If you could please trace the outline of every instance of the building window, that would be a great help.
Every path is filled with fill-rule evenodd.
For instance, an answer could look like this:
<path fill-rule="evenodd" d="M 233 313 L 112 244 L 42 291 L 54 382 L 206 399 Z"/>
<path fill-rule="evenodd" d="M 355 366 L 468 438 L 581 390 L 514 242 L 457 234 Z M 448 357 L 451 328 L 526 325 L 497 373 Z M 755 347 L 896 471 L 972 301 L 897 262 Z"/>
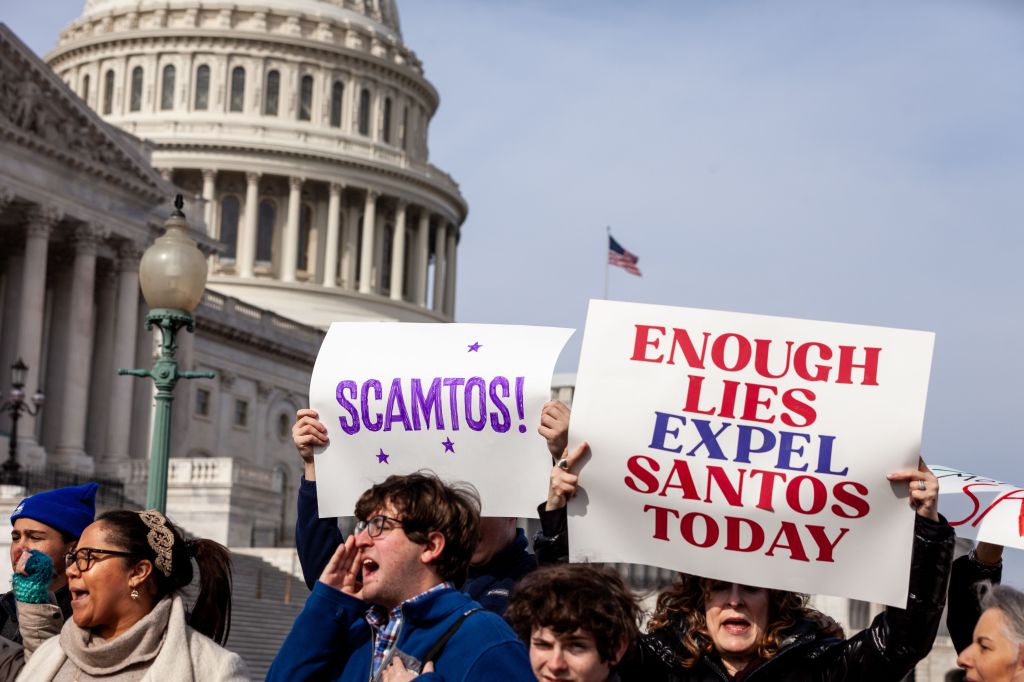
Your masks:
<path fill-rule="evenodd" d="M 344 88 L 343 82 L 335 81 L 332 87 L 332 91 L 330 117 L 330 125 L 333 127 L 340 127 L 342 119 L 342 108 Z"/>
<path fill-rule="evenodd" d="M 174 99 L 175 79 L 176 71 L 174 65 L 166 65 L 163 70 L 163 74 L 161 94 L 161 110 L 169 110 L 174 108 Z"/>
<path fill-rule="evenodd" d="M 297 269 L 301 271 L 308 271 L 308 255 L 312 217 L 312 210 L 309 205 L 303 204 L 300 209 L 299 238 L 297 262 Z"/>
<path fill-rule="evenodd" d="M 248 402 L 241 399 L 236 399 L 235 402 L 233 420 L 234 425 L 240 427 L 246 427 L 248 419 Z"/>
<path fill-rule="evenodd" d="M 210 68 L 206 65 L 202 65 L 198 67 L 196 75 L 196 87 L 194 105 L 195 110 L 207 110 L 209 105 Z"/>
<path fill-rule="evenodd" d="M 306 121 L 311 121 L 313 89 L 313 76 L 307 75 L 301 79 L 299 105 L 298 114 L 299 120 Z"/>
<path fill-rule="evenodd" d="M 244 110 L 245 80 L 245 71 L 243 67 L 239 66 L 232 69 L 230 89 L 230 101 L 229 110 L 233 112 L 240 112 Z"/>
<path fill-rule="evenodd" d="M 136 66 L 131 73 L 130 106 L 130 111 L 135 112 L 141 110 L 142 103 L 143 81 L 143 68 L 140 66 Z"/>
<path fill-rule="evenodd" d="M 103 114 L 108 115 L 112 113 L 112 107 L 115 75 L 112 69 L 106 72 L 104 80 L 103 109 Z"/>
<path fill-rule="evenodd" d="M 362 135 L 368 136 L 370 132 L 370 90 L 363 88 L 360 94 L 358 117 L 358 132 Z"/>
<path fill-rule="evenodd" d="M 280 441 L 286 441 L 291 432 L 291 420 L 288 414 L 283 413 L 279 415 L 277 422 L 277 435 Z"/>
<path fill-rule="evenodd" d="M 209 390 L 201 388 L 196 390 L 195 413 L 198 416 L 208 417 L 210 412 L 210 402 L 211 394 Z"/>
<path fill-rule="evenodd" d="M 390 96 L 384 99 L 383 114 L 383 125 L 382 138 L 385 143 L 391 143 L 391 134 L 392 102 Z"/>
<path fill-rule="evenodd" d="M 236 256 L 236 246 L 238 230 L 238 225 L 240 213 L 240 203 L 237 197 L 233 196 L 227 196 L 222 199 L 221 206 L 220 235 L 220 241 L 227 247 L 222 257 L 226 259 L 234 259 Z"/>
<path fill-rule="evenodd" d="M 403 108 L 402 126 L 401 129 L 401 136 L 400 140 L 402 149 L 407 151 L 408 135 L 409 112 L 408 105 Z"/>
<path fill-rule="evenodd" d="M 259 204 L 257 238 L 257 245 L 256 260 L 268 263 L 272 261 L 272 252 L 274 232 L 275 214 L 276 214 L 275 205 L 270 200 L 264 200 Z"/>
<path fill-rule="evenodd" d="M 81 97 L 88 105 L 90 93 L 90 77 L 87 73 L 83 78 L 82 81 Z"/>
<path fill-rule="evenodd" d="M 278 112 L 280 84 L 280 73 L 276 70 L 272 70 L 267 73 L 266 79 L 264 105 L 264 115 L 277 116 Z"/>

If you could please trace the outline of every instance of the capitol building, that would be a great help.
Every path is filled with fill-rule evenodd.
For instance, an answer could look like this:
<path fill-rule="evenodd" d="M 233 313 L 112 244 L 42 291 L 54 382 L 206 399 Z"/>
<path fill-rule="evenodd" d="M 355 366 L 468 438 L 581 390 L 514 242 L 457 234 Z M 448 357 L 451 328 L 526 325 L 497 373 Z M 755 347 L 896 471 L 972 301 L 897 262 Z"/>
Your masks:
<path fill-rule="evenodd" d="M 193 237 L 209 258 L 208 288 L 196 313 L 196 334 L 179 334 L 179 360 L 185 370 L 213 370 L 217 379 L 179 382 L 173 416 L 168 511 L 190 531 L 235 547 L 288 547 L 292 543 L 295 497 L 301 471 L 289 434 L 296 409 L 307 405 L 309 375 L 325 330 L 334 321 L 447 322 L 454 317 L 459 232 L 469 210 L 454 179 L 429 163 L 428 130 L 440 100 L 415 53 L 404 42 L 394 0 L 262 0 L 258 3 L 204 0 L 86 0 L 82 15 L 65 28 L 43 62 L 0 25 L 0 244 L 0 368 L 21 357 L 28 366 L 26 392 L 42 391 L 48 399 L 38 418 L 23 414 L 19 424 L 19 461 L 28 469 L 71 471 L 122 482 L 127 499 L 144 500 L 151 425 L 151 382 L 116 375 L 117 367 L 151 367 L 155 337 L 142 328 L 147 310 L 137 287 L 140 254 L 159 233 L 174 193 L 183 192 Z M 0 419 L 0 446 L 5 446 L 11 422 Z"/>
<path fill-rule="evenodd" d="M 267 562 L 283 577 L 299 573 L 294 548 L 295 507 L 301 467 L 289 434 L 296 410 L 307 405 L 310 373 L 327 326 L 334 321 L 448 322 L 454 320 L 458 245 L 469 207 L 454 179 L 429 162 L 429 125 L 441 101 L 416 54 L 404 43 L 395 0 L 86 0 L 82 14 L 62 31 L 56 45 L 42 60 L 0 23 L 0 390 L 9 391 L 5 371 L 20 357 L 28 365 L 25 392 L 47 395 L 39 416 L 23 415 L 17 427 L 20 465 L 30 471 L 98 477 L 120 488 L 115 505 L 144 500 L 152 424 L 152 382 L 118 375 L 116 369 L 152 366 L 156 339 L 142 327 L 148 310 L 137 286 L 140 255 L 161 231 L 175 193 L 184 193 L 191 236 L 208 257 L 209 279 L 196 316 L 196 332 L 179 334 L 178 360 L 183 370 L 212 370 L 217 378 L 180 381 L 175 392 L 168 485 L 168 514 L 192 533 L 219 541 L 260 565 L 238 564 L 235 597 L 239 610 L 254 593 L 252 618 L 242 617 L 230 645 L 244 648 L 251 668 L 265 671 L 272 627 L 278 643 L 305 596 L 291 591 L 294 580 L 269 577 Z M 881 607 L 827 596 L 815 602 L 853 632 L 866 626 Z M 952 680 L 950 641 L 942 636 L 934 654 L 918 666 L 916 680 Z M 655 589 L 672 576 L 651 567 L 621 566 L 634 589 Z M 574 376 L 556 376 L 552 395 L 571 404 Z M 7 452 L 11 420 L 0 414 L 0 453 Z M 12 507 L 20 498 L 0 484 L 0 506 Z M 265 619 L 271 595 L 279 618 Z"/>

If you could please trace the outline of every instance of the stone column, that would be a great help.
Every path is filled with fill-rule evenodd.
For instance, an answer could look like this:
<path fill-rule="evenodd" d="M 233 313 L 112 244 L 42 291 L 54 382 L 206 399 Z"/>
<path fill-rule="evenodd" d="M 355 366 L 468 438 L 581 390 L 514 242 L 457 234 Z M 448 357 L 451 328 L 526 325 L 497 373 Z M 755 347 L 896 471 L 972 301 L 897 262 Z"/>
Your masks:
<path fill-rule="evenodd" d="M 21 314 L 18 332 L 17 356 L 21 358 L 28 367 L 25 380 L 25 393 L 30 396 L 41 389 L 40 374 L 42 354 L 42 333 L 44 321 L 44 310 L 49 237 L 53 227 L 63 219 L 62 211 L 52 206 L 37 206 L 30 214 L 27 225 L 23 276 L 19 309 Z M 25 442 L 30 450 L 36 445 L 35 434 L 36 418 L 26 413 L 21 416 L 19 427 L 19 442 Z"/>
<path fill-rule="evenodd" d="M 85 449 L 96 462 L 107 449 L 107 426 L 109 419 L 111 386 L 117 369 L 113 367 L 113 351 L 115 340 L 117 277 L 112 267 L 98 266 L 96 271 L 95 330 L 94 349 L 90 374 L 88 408 L 88 420 L 85 442 Z"/>
<path fill-rule="evenodd" d="M 331 183 L 329 190 L 329 195 L 325 251 L 324 270 L 322 281 L 324 287 L 333 288 L 337 286 L 339 230 L 340 226 L 340 199 L 344 187 L 337 183 Z"/>
<path fill-rule="evenodd" d="M 359 226 L 359 206 L 354 204 L 348 207 L 345 220 L 341 261 L 341 283 L 344 288 L 351 291 L 356 289 L 356 269 Z"/>
<path fill-rule="evenodd" d="M 101 465 L 105 472 L 116 473 L 118 464 L 129 459 L 133 400 L 135 386 L 139 379 L 129 376 L 116 376 L 116 370 L 120 368 L 131 368 L 136 366 L 139 304 L 140 295 L 138 271 L 142 250 L 134 244 L 122 244 L 119 250 L 117 264 L 118 274 L 116 327 L 113 354 L 113 365 L 115 374 L 111 388 L 106 455 Z"/>
<path fill-rule="evenodd" d="M 360 257 L 359 293 L 371 293 L 372 289 L 376 212 L 376 204 L 379 194 L 371 189 L 367 189 L 362 229 L 362 241 Z"/>
<path fill-rule="evenodd" d="M 290 187 L 287 220 L 282 241 L 282 248 L 281 281 L 286 282 L 296 282 L 297 256 L 298 252 L 301 193 L 303 178 L 297 177 L 290 177 L 289 182 Z"/>
<path fill-rule="evenodd" d="M 75 254 L 72 272 L 72 281 L 68 335 L 65 346 L 68 359 L 64 389 L 64 409 L 61 415 L 55 460 L 73 470 L 90 472 L 93 463 L 87 459 L 84 449 L 90 378 L 90 363 L 93 347 L 93 315 L 96 256 L 99 243 L 105 236 L 101 228 L 82 224 L 75 232 Z"/>
<path fill-rule="evenodd" d="M 390 282 L 390 299 L 395 300 L 403 300 L 403 293 L 405 262 L 406 215 L 406 201 L 399 200 L 396 209 L 394 231 L 392 243 Z"/>
<path fill-rule="evenodd" d="M 457 246 L 458 226 L 454 224 L 449 224 L 447 234 L 445 284 L 444 311 L 447 315 L 454 318 L 455 304 L 456 278 Z"/>
<path fill-rule="evenodd" d="M 435 256 L 434 285 L 432 303 L 432 309 L 436 312 L 443 312 L 443 306 L 445 298 L 445 270 L 446 260 L 445 255 L 446 235 L 445 223 L 439 222 L 435 230 L 434 248 Z"/>
<path fill-rule="evenodd" d="M 429 240 L 430 218 L 429 213 L 424 206 L 420 212 L 414 260 L 415 264 L 413 278 L 413 287 L 412 294 L 414 302 L 421 306 L 426 306 L 428 265 L 429 261 Z"/>
<path fill-rule="evenodd" d="M 254 277 L 254 268 L 257 240 L 258 196 L 259 173 L 251 172 L 246 174 L 247 184 L 245 203 L 244 223 L 239 234 L 236 252 L 237 272 L 240 277 Z"/>
<path fill-rule="evenodd" d="M 215 185 L 217 170 L 204 169 L 202 172 L 203 183 L 202 192 L 202 197 L 205 202 L 203 218 L 207 226 L 207 234 L 212 235 L 216 233 L 213 225 L 215 212 Z"/>

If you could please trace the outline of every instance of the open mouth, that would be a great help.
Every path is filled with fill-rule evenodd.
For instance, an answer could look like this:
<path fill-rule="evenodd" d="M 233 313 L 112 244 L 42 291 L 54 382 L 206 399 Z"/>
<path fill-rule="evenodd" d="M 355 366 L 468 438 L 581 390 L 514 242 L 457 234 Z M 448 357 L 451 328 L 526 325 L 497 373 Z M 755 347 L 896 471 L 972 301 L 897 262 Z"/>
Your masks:
<path fill-rule="evenodd" d="M 722 621 L 722 627 L 728 634 L 741 635 L 749 631 L 751 626 L 749 621 L 744 618 L 738 617 L 734 617 Z"/>
<path fill-rule="evenodd" d="M 89 596 L 88 591 L 77 589 L 71 589 L 70 591 L 72 599 L 71 604 L 73 608 L 83 606 Z"/>
<path fill-rule="evenodd" d="M 379 569 L 379 565 L 371 559 L 367 558 L 362 561 L 362 575 L 364 581 L 375 573 Z"/>

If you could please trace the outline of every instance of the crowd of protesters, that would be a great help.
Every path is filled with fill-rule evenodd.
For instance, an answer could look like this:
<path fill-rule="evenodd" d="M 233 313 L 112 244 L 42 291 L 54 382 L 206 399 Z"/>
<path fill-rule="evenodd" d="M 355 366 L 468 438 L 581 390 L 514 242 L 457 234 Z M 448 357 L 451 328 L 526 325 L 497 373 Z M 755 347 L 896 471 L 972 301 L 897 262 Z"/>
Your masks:
<path fill-rule="evenodd" d="M 407 680 L 528 680 L 715 682 L 901 680 L 931 651 L 948 597 L 947 627 L 968 681 L 1024 682 L 1024 593 L 1000 584 L 1002 547 L 984 543 L 952 562 L 954 533 L 938 511 L 938 482 L 922 460 L 916 470 L 891 472 L 889 480 L 907 486 L 909 502 L 916 512 L 907 607 L 884 609 L 866 629 L 847 637 L 838 623 L 808 605 L 808 595 L 684 574 L 658 596 L 653 613 L 644 614 L 635 595 L 611 567 L 568 564 L 567 505 L 578 489 L 588 453 L 587 444 L 568 450 L 569 408 L 554 400 L 543 407 L 539 427 L 552 457 L 548 496 L 538 507 L 541 525 L 531 554 L 525 534 L 512 518 L 480 518 L 480 500 L 472 486 L 441 480 L 429 471 L 388 478 L 366 490 L 355 505 L 356 530 L 345 538 L 334 518 L 318 518 L 313 449 L 328 443 L 328 431 L 313 410 L 300 410 L 291 434 L 305 469 L 299 493 L 295 544 L 310 595 L 270 668 L 267 679 L 401 682 Z M 12 513 L 12 590 L 0 597 L 0 680 L 249 680 L 240 656 L 225 649 L 231 617 L 231 560 L 226 548 L 210 540 L 190 539 L 160 511 L 110 511 L 95 518 L 96 483 L 39 493 L 25 499 Z M 183 589 L 197 582 L 196 596 L 186 600 Z"/>

